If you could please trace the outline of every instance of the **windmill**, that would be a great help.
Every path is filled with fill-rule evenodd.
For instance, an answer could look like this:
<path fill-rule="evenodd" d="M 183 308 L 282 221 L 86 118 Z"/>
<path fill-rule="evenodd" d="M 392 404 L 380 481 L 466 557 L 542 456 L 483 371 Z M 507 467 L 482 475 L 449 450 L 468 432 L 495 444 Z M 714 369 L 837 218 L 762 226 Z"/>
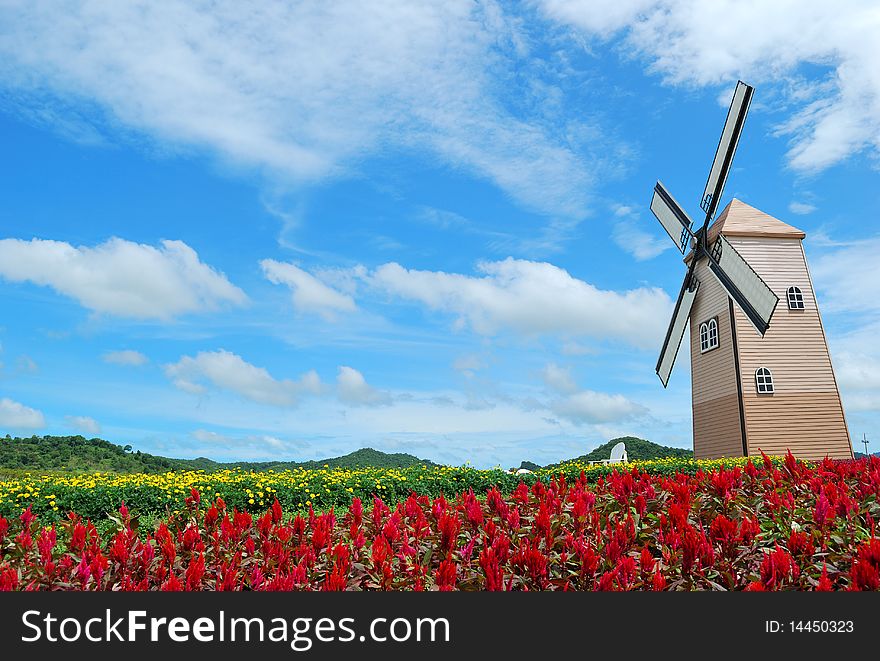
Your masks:
<path fill-rule="evenodd" d="M 735 199 L 715 218 L 755 88 L 738 81 L 700 203 L 704 218 L 698 227 L 659 180 L 655 187 L 650 209 L 684 256 L 687 269 L 655 370 L 666 388 L 689 320 L 691 331 L 691 360 L 695 457 L 743 456 L 763 451 L 774 455 L 790 449 L 798 456 L 811 459 L 826 456 L 852 458 L 853 453 L 802 244 L 805 233 Z M 789 304 L 771 332 L 769 328 L 780 300 L 779 292 Z"/>

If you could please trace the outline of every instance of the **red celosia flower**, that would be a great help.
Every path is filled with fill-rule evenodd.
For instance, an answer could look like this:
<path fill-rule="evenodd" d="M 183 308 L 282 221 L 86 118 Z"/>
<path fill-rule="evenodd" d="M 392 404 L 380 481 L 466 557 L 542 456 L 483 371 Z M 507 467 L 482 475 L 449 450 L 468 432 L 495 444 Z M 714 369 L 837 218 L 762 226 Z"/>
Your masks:
<path fill-rule="evenodd" d="M 827 569 L 827 565 L 823 562 L 823 570 L 817 586 L 815 589 L 817 591 L 833 591 L 833 586 L 828 576 Z"/>
<path fill-rule="evenodd" d="M 852 584 L 852 590 L 880 590 L 880 539 L 872 538 L 859 546 L 857 558 L 853 562 L 851 570 Z"/>
<path fill-rule="evenodd" d="M 349 512 L 353 525 L 357 527 L 361 526 L 363 519 L 363 507 L 361 499 L 355 496 L 349 508 Z"/>
<path fill-rule="evenodd" d="M 282 521 L 282 508 L 280 503 L 276 497 L 271 508 L 272 519 L 273 523 L 277 524 Z"/>
<path fill-rule="evenodd" d="M 130 529 L 128 505 L 118 507 L 125 527 L 101 537 L 93 524 L 70 512 L 58 526 L 41 527 L 32 506 L 18 517 L 0 519 L 0 588 L 30 590 L 63 587 L 92 590 L 214 589 L 219 590 L 455 589 L 463 579 L 469 587 L 478 576 L 485 589 L 616 589 L 715 588 L 715 580 L 728 589 L 880 589 L 880 545 L 868 504 L 880 494 L 880 461 L 799 463 L 790 458 L 780 471 L 769 461 L 763 465 L 666 476 L 650 475 L 638 470 L 616 471 L 590 485 L 583 474 L 573 483 L 563 475 L 528 486 L 521 482 L 510 496 L 491 486 L 482 502 L 471 490 L 458 495 L 453 507 L 443 498 L 412 494 L 390 508 L 377 498 L 367 521 L 361 501 L 354 499 L 341 523 L 332 511 L 296 517 L 285 525 L 282 505 L 277 498 L 259 518 L 227 507 L 219 497 L 202 513 L 197 510 L 171 516 L 142 538 Z M 823 556 L 841 570 L 815 566 L 815 545 L 821 544 Z M 772 547 L 780 529 L 793 521 L 798 524 Z M 858 544 L 849 540 L 866 529 L 872 537 Z M 834 535 L 834 520 L 846 521 L 846 530 Z M 760 556 L 760 581 L 753 576 L 755 555 Z"/>
<path fill-rule="evenodd" d="M 818 498 L 813 513 L 813 518 L 816 524 L 821 527 L 827 523 L 830 523 L 834 518 L 834 514 L 831 510 L 831 507 L 828 499 L 823 491 Z"/>
<path fill-rule="evenodd" d="M 457 584 L 457 576 L 458 568 L 457 563 L 448 558 L 440 562 L 435 574 L 435 583 L 440 591 L 449 591 L 454 590 Z"/>
<path fill-rule="evenodd" d="M 184 587 L 180 580 L 176 576 L 172 574 L 165 583 L 163 583 L 161 587 L 161 591 L 183 591 Z"/>
<path fill-rule="evenodd" d="M 185 586 L 187 591 L 195 591 L 201 589 L 201 584 L 205 571 L 205 563 L 203 554 L 197 554 L 191 561 L 185 572 Z"/>
<path fill-rule="evenodd" d="M 658 569 L 654 574 L 652 580 L 652 589 L 655 591 L 662 591 L 666 590 L 667 582 L 665 578 L 662 574 Z"/>
<path fill-rule="evenodd" d="M 761 533 L 760 525 L 756 520 L 748 516 L 744 516 L 740 521 L 739 543 L 743 545 L 748 545 Z"/>
<path fill-rule="evenodd" d="M 788 550 L 794 555 L 804 555 L 811 556 L 815 549 L 809 537 L 805 532 L 799 531 L 791 532 L 788 542 Z"/>
<path fill-rule="evenodd" d="M 761 565 L 761 582 L 765 588 L 772 590 L 777 590 L 786 583 L 797 579 L 800 573 L 800 569 L 790 554 L 782 548 L 777 546 L 774 551 L 765 554 L 764 558 Z"/>
<path fill-rule="evenodd" d="M 440 518 L 438 522 L 438 528 L 441 535 L 441 540 L 440 549 L 448 553 L 452 551 L 457 544 L 457 539 L 460 528 L 460 522 L 455 514 L 448 514 L 444 513 Z"/>
<path fill-rule="evenodd" d="M 344 591 L 347 586 L 347 577 L 344 571 L 339 567 L 334 567 L 332 571 L 328 573 L 321 587 L 322 591 Z"/>
<path fill-rule="evenodd" d="M 739 540 L 738 530 L 738 526 L 736 522 L 727 518 L 723 515 L 717 515 L 710 524 L 709 533 L 713 542 L 721 546 L 724 551 L 729 553 Z"/>
<path fill-rule="evenodd" d="M 648 548 L 644 547 L 641 552 L 640 557 L 640 567 L 643 574 L 648 575 L 654 571 L 655 561 L 653 556 Z"/>
<path fill-rule="evenodd" d="M 19 576 L 17 571 L 12 567 L 4 567 L 0 566 L 0 591 L 11 591 L 16 590 L 19 585 Z"/>

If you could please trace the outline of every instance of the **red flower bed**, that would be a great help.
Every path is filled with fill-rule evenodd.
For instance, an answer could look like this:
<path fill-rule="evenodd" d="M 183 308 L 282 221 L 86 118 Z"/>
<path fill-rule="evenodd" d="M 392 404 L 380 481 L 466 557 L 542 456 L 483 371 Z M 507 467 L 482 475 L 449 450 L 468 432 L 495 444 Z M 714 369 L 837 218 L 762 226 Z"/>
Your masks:
<path fill-rule="evenodd" d="M 134 529 L 126 506 L 120 507 L 119 531 L 103 540 L 92 523 L 72 513 L 58 525 L 42 526 L 29 509 L 13 521 L 0 518 L 0 590 L 335 590 L 358 589 L 413 590 L 875 590 L 880 589 L 880 540 L 875 533 L 875 520 L 880 512 L 880 459 L 805 465 L 788 456 L 784 466 L 776 469 L 771 462 L 692 475 L 650 476 L 635 469 L 588 484 L 584 477 L 569 485 L 564 479 L 519 486 L 506 497 L 493 488 L 480 500 L 470 491 L 451 500 L 415 495 L 392 509 L 377 498 L 367 513 L 357 498 L 343 516 L 331 512 L 286 518 L 278 502 L 260 517 L 227 508 L 221 499 L 205 504 L 193 490 L 188 516 L 171 518 L 146 535 Z"/>

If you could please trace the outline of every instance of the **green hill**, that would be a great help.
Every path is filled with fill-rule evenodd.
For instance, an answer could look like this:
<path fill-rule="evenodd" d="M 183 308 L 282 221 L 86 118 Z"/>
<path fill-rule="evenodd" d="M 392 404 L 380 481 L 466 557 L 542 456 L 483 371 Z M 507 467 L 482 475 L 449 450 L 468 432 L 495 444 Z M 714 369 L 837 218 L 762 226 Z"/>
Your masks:
<path fill-rule="evenodd" d="M 156 473 L 182 467 L 179 460 L 164 458 L 140 452 L 131 452 L 131 446 L 123 447 L 98 438 L 87 439 L 81 436 L 34 436 L 27 438 L 12 437 L 8 436 L 0 440 L 0 468 L 41 471 L 86 472 L 100 471 L 126 473 L 141 472 Z"/>
<path fill-rule="evenodd" d="M 98 438 L 87 439 L 81 436 L 34 436 L 25 438 L 7 436 L 0 440 L 0 469 L 17 471 L 84 472 L 152 473 L 184 469 L 212 471 L 236 467 L 246 470 L 282 470 L 296 468 L 360 468 L 366 467 L 401 468 L 416 464 L 433 465 L 433 463 L 405 453 L 388 454 L 369 448 L 360 449 L 344 456 L 304 462 L 267 461 L 263 462 L 218 462 L 202 457 L 194 459 L 176 459 L 152 455 L 132 450 L 131 446 L 120 446 Z"/>
<path fill-rule="evenodd" d="M 693 452 L 689 450 L 664 446 L 637 437 L 627 436 L 613 439 L 603 444 L 586 454 L 575 458 L 574 461 L 599 461 L 610 457 L 611 449 L 619 442 L 624 442 L 626 446 L 627 458 L 631 461 L 664 458 L 668 457 L 689 458 L 693 457 Z M 559 465 L 553 464 L 547 468 Z"/>
<path fill-rule="evenodd" d="M 28 438 L 10 437 L 0 438 L 0 471 L 65 472 L 80 473 L 84 472 L 153 473 L 184 469 L 212 471 L 233 468 L 258 471 L 303 468 L 309 469 L 332 468 L 401 468 L 413 465 L 435 465 L 434 463 L 405 453 L 386 453 L 370 448 L 364 448 L 343 456 L 309 461 L 219 462 L 203 457 L 192 459 L 177 459 L 159 456 L 132 450 L 131 446 L 120 446 L 99 438 L 87 439 L 81 436 L 33 436 Z M 596 461 L 609 458 L 612 447 L 618 442 L 625 441 L 629 460 L 669 457 L 691 457 L 693 453 L 689 450 L 667 447 L 634 437 L 622 437 L 607 442 L 591 452 L 575 459 L 586 461 Z M 541 467 L 526 460 L 521 466 L 534 471 Z"/>

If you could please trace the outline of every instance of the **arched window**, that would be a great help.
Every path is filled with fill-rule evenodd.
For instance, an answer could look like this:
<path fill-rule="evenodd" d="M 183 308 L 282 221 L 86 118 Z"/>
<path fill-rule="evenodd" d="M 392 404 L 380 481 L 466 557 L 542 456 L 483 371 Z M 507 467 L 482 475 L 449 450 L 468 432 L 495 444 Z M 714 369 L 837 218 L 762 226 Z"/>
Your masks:
<path fill-rule="evenodd" d="M 700 342 L 701 354 L 710 350 L 718 347 L 719 339 L 717 318 L 713 318 L 705 322 L 701 323 L 699 331 L 700 335 Z"/>
<path fill-rule="evenodd" d="M 787 293 L 788 307 L 793 310 L 805 309 L 803 294 L 799 287 L 795 286 L 788 287 Z"/>
<path fill-rule="evenodd" d="M 757 391 L 760 394 L 772 394 L 774 391 L 774 387 L 772 374 L 769 368 L 761 367 L 755 371 Z"/>

